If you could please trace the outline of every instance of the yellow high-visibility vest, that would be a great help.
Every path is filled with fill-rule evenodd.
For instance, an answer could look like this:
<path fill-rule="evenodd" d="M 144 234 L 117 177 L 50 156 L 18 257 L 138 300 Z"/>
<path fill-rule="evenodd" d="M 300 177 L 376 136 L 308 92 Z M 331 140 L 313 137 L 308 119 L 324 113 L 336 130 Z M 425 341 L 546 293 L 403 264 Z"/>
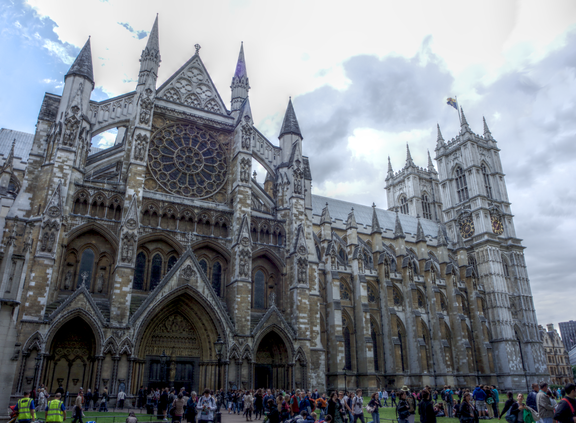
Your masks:
<path fill-rule="evenodd" d="M 32 419 L 30 406 L 31 404 L 32 399 L 30 398 L 23 398 L 18 401 L 18 420 L 30 420 Z"/>
<path fill-rule="evenodd" d="M 64 420 L 63 416 L 63 412 L 61 409 L 62 401 L 58 400 L 51 400 L 48 405 L 48 410 L 46 414 L 46 422 L 57 422 L 62 423 Z"/>

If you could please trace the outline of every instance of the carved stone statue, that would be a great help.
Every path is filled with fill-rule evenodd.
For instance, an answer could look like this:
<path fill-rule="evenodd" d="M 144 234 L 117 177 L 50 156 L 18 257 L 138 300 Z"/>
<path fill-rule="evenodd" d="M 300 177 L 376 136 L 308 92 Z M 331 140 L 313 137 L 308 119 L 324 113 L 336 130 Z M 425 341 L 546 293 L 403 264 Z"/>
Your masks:
<path fill-rule="evenodd" d="M 68 271 L 65 276 L 64 283 L 64 288 L 65 290 L 69 290 L 71 286 L 72 272 L 73 271 L 69 270 Z"/>
<path fill-rule="evenodd" d="M 101 293 L 103 291 L 104 277 L 103 272 L 100 272 L 100 273 L 97 280 L 96 288 L 97 292 Z"/>

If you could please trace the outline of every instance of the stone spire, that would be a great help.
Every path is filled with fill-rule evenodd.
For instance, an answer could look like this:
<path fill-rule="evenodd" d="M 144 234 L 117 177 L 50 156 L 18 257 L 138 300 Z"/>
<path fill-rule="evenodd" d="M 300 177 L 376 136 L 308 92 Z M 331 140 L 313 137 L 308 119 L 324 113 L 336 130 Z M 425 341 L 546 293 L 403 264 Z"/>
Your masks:
<path fill-rule="evenodd" d="M 242 42 L 235 71 L 231 84 L 232 96 L 232 111 L 239 110 L 245 98 L 247 98 L 249 89 L 250 89 L 243 47 L 243 43 Z"/>
<path fill-rule="evenodd" d="M 435 172 L 435 168 L 429 151 L 428 149 L 428 170 L 431 172 Z"/>
<path fill-rule="evenodd" d="M 412 159 L 409 147 L 409 146 L 408 142 L 406 145 L 407 149 L 407 153 L 406 164 L 407 168 L 409 166 L 414 166 L 414 163 Z"/>
<path fill-rule="evenodd" d="M 358 226 L 357 225 L 354 213 L 354 209 L 352 207 L 351 211 L 348 216 L 346 223 L 346 229 L 357 229 Z"/>
<path fill-rule="evenodd" d="M 492 139 L 492 135 L 488 127 L 485 117 L 483 117 L 484 135 L 484 137 L 488 139 Z"/>
<path fill-rule="evenodd" d="M 321 218 L 320 225 L 321 223 L 321 225 L 326 223 L 331 224 L 331 217 L 329 211 L 328 203 L 327 202 L 325 208 L 322 209 Z"/>
<path fill-rule="evenodd" d="M 380 226 L 376 211 L 376 206 L 373 202 L 372 209 L 373 207 L 372 223 L 371 234 L 378 233 L 382 234 L 381 233 L 383 232 L 381 226 Z"/>
<path fill-rule="evenodd" d="M 66 77 L 74 75 L 80 76 L 85 78 L 89 80 L 94 84 L 93 68 L 92 62 L 91 49 L 90 38 L 89 38 L 82 49 L 69 70 L 65 76 Z"/>
<path fill-rule="evenodd" d="M 285 115 L 281 130 L 279 136 L 280 139 L 284 135 L 289 134 L 293 134 L 303 138 L 299 126 L 294 110 L 291 99 L 291 96 L 290 98 Z"/>
<path fill-rule="evenodd" d="M 158 14 L 156 17 L 145 48 L 142 52 L 140 60 L 139 85 L 145 83 L 146 77 L 151 74 L 155 78 L 157 77 L 159 65 L 161 61 L 159 45 L 158 18 Z"/>
<path fill-rule="evenodd" d="M 420 217 L 418 216 L 417 230 L 416 237 L 416 242 L 420 242 L 422 241 L 426 242 L 426 240 L 424 232 L 420 221 Z"/>
<path fill-rule="evenodd" d="M 394 234 L 394 238 L 405 238 L 405 236 L 399 217 L 398 209 L 396 209 L 395 227 Z"/>
<path fill-rule="evenodd" d="M 439 147 L 445 144 L 442 134 L 438 123 L 437 125 L 437 147 Z"/>

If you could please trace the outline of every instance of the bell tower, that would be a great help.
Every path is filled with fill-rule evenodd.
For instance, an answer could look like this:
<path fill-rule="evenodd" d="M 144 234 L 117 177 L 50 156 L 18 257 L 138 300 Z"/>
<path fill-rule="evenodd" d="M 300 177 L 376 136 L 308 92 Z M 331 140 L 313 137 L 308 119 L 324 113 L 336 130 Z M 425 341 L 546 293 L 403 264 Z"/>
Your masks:
<path fill-rule="evenodd" d="M 472 131 L 461 108 L 461 124 L 459 134 L 447 142 L 443 138 L 439 126 L 436 150 L 436 156 L 443 207 L 443 216 L 450 237 L 458 242 L 455 246 L 459 255 L 466 254 L 469 273 L 478 278 L 479 284 L 472 295 L 485 299 L 486 313 L 490 316 L 489 339 L 495 361 L 499 367 L 496 372 L 500 374 L 498 384 L 509 387 L 525 388 L 527 381 L 547 379 L 542 343 L 539 339 L 537 321 L 521 241 L 516 235 L 500 157 L 500 150 L 484 119 L 484 132 L 481 136 Z"/>

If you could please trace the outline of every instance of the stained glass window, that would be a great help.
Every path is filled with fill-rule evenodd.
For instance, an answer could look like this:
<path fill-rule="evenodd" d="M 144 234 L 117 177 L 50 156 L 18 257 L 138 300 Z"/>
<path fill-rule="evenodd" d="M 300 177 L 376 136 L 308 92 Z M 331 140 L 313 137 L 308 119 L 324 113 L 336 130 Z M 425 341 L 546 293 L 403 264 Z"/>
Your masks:
<path fill-rule="evenodd" d="M 222 267 L 220 263 L 219 262 L 215 262 L 213 266 L 212 273 L 212 286 L 217 295 L 220 296 L 221 294 L 221 285 Z"/>
<path fill-rule="evenodd" d="M 136 262 L 133 283 L 133 288 L 135 289 L 142 290 L 144 287 L 144 283 L 146 263 L 146 258 L 145 253 L 141 251 L 138 254 L 136 258 Z"/>
<path fill-rule="evenodd" d="M 406 196 L 402 196 L 400 199 L 400 212 L 403 214 L 409 214 L 409 205 Z"/>
<path fill-rule="evenodd" d="M 346 300 L 350 300 L 350 293 L 347 287 L 344 283 L 341 282 L 340 285 L 340 293 L 341 299 Z"/>
<path fill-rule="evenodd" d="M 207 274 L 207 270 L 208 266 L 206 260 L 202 259 L 199 262 L 199 264 L 203 271 L 206 276 Z"/>
<path fill-rule="evenodd" d="M 368 286 L 367 292 L 368 296 L 368 299 L 369 303 L 375 303 L 377 298 L 376 294 L 374 290 L 371 286 Z"/>
<path fill-rule="evenodd" d="M 156 288 L 160 281 L 162 276 L 162 266 L 163 260 L 161 254 L 155 254 L 152 260 L 152 263 L 150 275 L 150 291 Z"/>
<path fill-rule="evenodd" d="M 254 308 L 259 309 L 265 309 L 265 277 L 262 271 L 258 270 L 255 275 L 254 282 Z"/>
<path fill-rule="evenodd" d="M 194 125 L 186 125 L 178 123 L 166 126 L 157 132 L 155 136 L 151 139 L 148 158 L 149 166 L 152 175 L 160 185 L 171 193 L 188 197 L 205 198 L 217 192 L 224 185 L 227 175 L 227 161 L 226 154 L 218 138 L 218 134 Z"/>
<path fill-rule="evenodd" d="M 429 199 L 427 194 L 422 195 L 422 201 L 423 217 L 426 219 L 432 219 L 431 209 L 430 206 Z"/>
<path fill-rule="evenodd" d="M 469 199 L 466 176 L 462 168 L 461 167 L 457 167 L 455 172 L 456 176 L 456 185 L 458 197 L 459 202 L 465 201 Z"/>
<path fill-rule="evenodd" d="M 399 293 L 397 289 L 394 289 L 393 292 L 393 301 L 395 306 L 401 306 L 401 302 L 402 302 L 400 293 Z"/>
<path fill-rule="evenodd" d="M 169 272 L 177 261 L 178 260 L 177 257 L 173 255 L 168 259 L 167 268 L 167 272 Z"/>

